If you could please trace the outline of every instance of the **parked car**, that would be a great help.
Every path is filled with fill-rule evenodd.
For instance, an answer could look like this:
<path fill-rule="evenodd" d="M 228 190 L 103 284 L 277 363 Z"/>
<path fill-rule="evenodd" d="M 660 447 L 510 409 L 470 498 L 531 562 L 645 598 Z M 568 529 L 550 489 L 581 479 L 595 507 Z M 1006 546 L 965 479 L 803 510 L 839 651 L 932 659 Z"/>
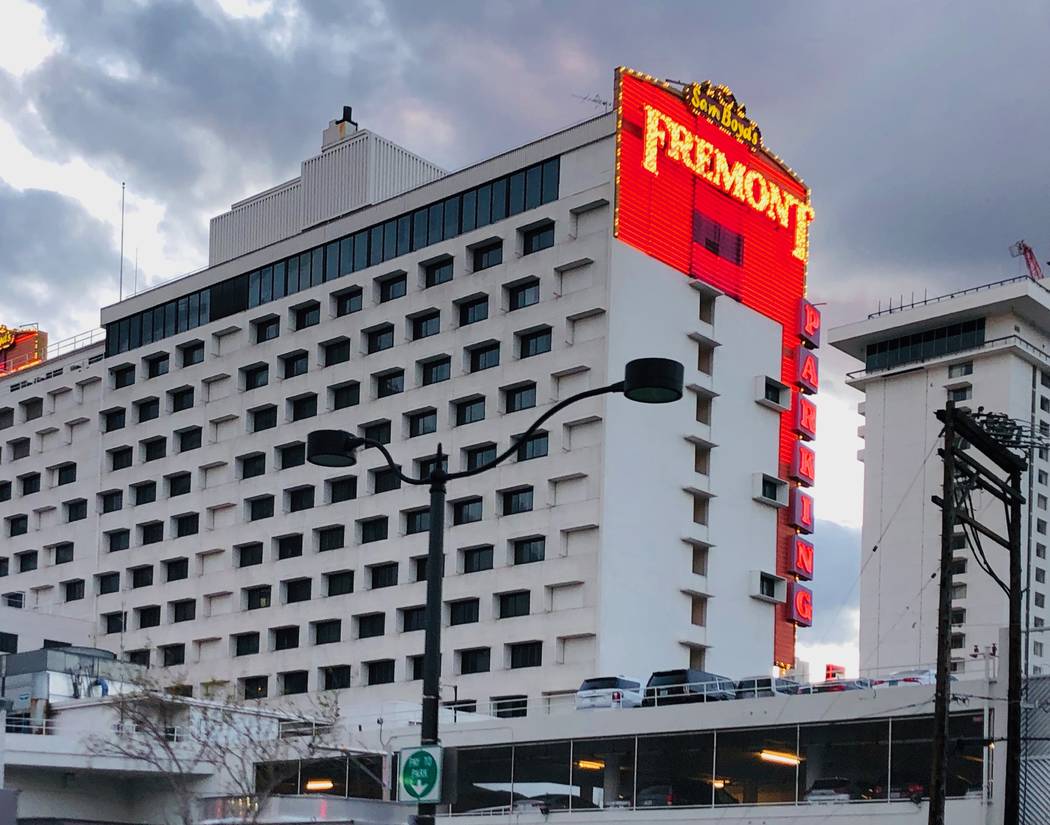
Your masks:
<path fill-rule="evenodd" d="M 700 670 L 688 669 L 676 669 L 653 673 L 647 683 L 643 705 L 647 707 L 662 705 L 736 699 L 736 684 L 727 677 Z"/>
<path fill-rule="evenodd" d="M 923 685 L 936 685 L 936 671 L 927 669 L 912 669 L 896 672 L 886 677 L 880 678 L 875 680 L 876 685 L 880 686 Z M 949 675 L 950 681 L 957 681 L 957 677 Z"/>
<path fill-rule="evenodd" d="M 866 788 L 861 795 L 863 799 L 882 800 L 888 799 L 893 800 L 909 799 L 917 803 L 926 796 L 926 788 L 924 783 L 905 781 L 890 785 L 887 795 L 887 781 L 884 775 L 879 781 Z"/>
<path fill-rule="evenodd" d="M 586 679 L 581 685 L 576 694 L 576 710 L 584 710 L 606 708 L 632 708 L 642 706 L 643 690 L 641 679 L 630 678 L 622 676 L 600 677 Z"/>
<path fill-rule="evenodd" d="M 682 780 L 669 783 L 649 786 L 639 790 L 636 802 L 636 807 L 697 806 L 711 805 L 712 797 L 712 782 L 704 780 Z M 722 788 L 714 788 L 715 805 L 739 804 L 739 800 Z"/>
<path fill-rule="evenodd" d="M 835 776 L 816 779 L 805 796 L 804 801 L 815 804 L 825 804 L 845 802 L 849 802 L 851 798 L 851 780 L 845 777 Z"/>
<path fill-rule="evenodd" d="M 799 683 L 793 680 L 768 676 L 750 677 L 736 682 L 736 698 L 741 699 L 745 698 L 768 697 L 779 695 L 793 695 L 799 692 Z"/>
<path fill-rule="evenodd" d="M 803 685 L 798 690 L 798 694 L 815 694 L 868 689 L 874 687 L 874 680 L 866 678 L 858 678 L 854 679 L 835 679 Z"/>

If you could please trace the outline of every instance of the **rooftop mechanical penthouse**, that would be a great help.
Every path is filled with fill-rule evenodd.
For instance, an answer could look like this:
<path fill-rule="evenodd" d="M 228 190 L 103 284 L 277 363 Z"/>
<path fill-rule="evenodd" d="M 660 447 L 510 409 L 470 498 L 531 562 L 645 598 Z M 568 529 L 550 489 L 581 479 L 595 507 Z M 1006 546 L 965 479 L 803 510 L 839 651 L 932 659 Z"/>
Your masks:
<path fill-rule="evenodd" d="M 175 668 L 197 696 L 228 690 L 252 698 L 334 689 L 368 700 L 419 696 L 426 576 L 427 490 L 402 488 L 373 450 L 353 468 L 322 470 L 305 463 L 305 437 L 316 428 L 349 429 L 384 443 L 408 471 L 427 473 L 441 443 L 454 470 L 484 462 L 561 398 L 617 380 L 631 359 L 654 354 L 686 363 L 686 398 L 644 412 L 621 397 L 595 398 L 574 407 L 519 447 L 516 460 L 450 491 L 446 540 L 442 679 L 449 701 L 518 703 L 575 690 L 585 677 L 693 666 L 737 677 L 794 666 L 796 629 L 812 622 L 812 497 L 819 313 L 804 300 L 809 190 L 764 143 L 729 89 L 701 83 L 680 90 L 623 68 L 617 73 L 617 110 L 450 174 L 343 118 L 326 129 L 320 154 L 304 162 L 300 176 L 240 203 L 212 221 L 210 268 L 101 309 L 106 338 L 0 380 L 0 590 L 31 624 L 34 610 L 89 620 L 95 642 L 134 661 Z"/>

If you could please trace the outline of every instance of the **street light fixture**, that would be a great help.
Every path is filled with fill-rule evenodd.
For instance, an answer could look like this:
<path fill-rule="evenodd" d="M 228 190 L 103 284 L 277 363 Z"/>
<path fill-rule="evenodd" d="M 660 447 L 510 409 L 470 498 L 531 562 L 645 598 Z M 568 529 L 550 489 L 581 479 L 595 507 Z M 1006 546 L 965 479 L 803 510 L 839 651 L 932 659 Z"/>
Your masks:
<path fill-rule="evenodd" d="M 326 467 L 346 467 L 356 465 L 356 453 L 363 448 L 374 447 L 382 453 L 390 469 L 396 472 L 403 482 L 413 485 L 429 485 L 430 491 L 428 556 L 427 561 L 427 594 L 425 610 L 425 641 L 421 732 L 421 745 L 438 745 L 438 716 L 440 700 L 440 646 L 445 496 L 447 482 L 477 475 L 495 467 L 514 454 L 520 444 L 525 441 L 553 416 L 575 402 L 605 394 L 621 392 L 629 399 L 640 403 L 659 404 L 677 401 L 682 397 L 684 370 L 682 363 L 664 358 L 643 358 L 630 361 L 626 366 L 623 380 L 606 386 L 578 393 L 556 404 L 543 414 L 502 453 L 475 468 L 449 473 L 444 466 L 445 455 L 439 443 L 436 466 L 426 478 L 415 478 L 405 474 L 382 443 L 341 430 L 317 430 L 307 436 L 307 459 L 313 464 Z M 417 821 L 421 825 L 433 825 L 436 805 L 420 803 Z"/>

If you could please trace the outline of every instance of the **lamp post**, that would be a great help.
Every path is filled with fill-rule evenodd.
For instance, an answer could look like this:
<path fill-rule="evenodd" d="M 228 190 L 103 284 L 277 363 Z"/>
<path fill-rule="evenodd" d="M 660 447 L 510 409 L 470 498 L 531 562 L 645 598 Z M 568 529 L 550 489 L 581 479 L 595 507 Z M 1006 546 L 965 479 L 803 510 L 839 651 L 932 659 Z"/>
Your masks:
<path fill-rule="evenodd" d="M 626 365 L 624 379 L 610 385 L 578 393 L 556 404 L 541 416 L 502 453 L 475 468 L 449 473 L 445 467 L 442 446 L 438 444 L 437 465 L 427 478 L 415 478 L 405 474 L 382 443 L 340 430 L 318 430 L 309 434 L 307 442 L 307 459 L 316 466 L 343 467 L 356 465 L 356 452 L 363 448 L 374 447 L 382 453 L 390 469 L 394 470 L 403 482 L 413 485 L 429 485 L 430 499 L 427 568 L 427 596 L 425 608 L 425 641 L 421 733 L 421 745 L 438 745 L 438 718 L 440 699 L 440 649 L 444 524 L 446 490 L 447 482 L 478 475 L 495 467 L 514 454 L 520 444 L 525 441 L 553 416 L 573 403 L 603 394 L 622 393 L 631 400 L 643 403 L 669 403 L 682 398 L 684 369 L 681 363 L 665 358 L 644 358 L 631 361 Z M 416 820 L 419 825 L 433 825 L 437 805 L 420 803 Z"/>

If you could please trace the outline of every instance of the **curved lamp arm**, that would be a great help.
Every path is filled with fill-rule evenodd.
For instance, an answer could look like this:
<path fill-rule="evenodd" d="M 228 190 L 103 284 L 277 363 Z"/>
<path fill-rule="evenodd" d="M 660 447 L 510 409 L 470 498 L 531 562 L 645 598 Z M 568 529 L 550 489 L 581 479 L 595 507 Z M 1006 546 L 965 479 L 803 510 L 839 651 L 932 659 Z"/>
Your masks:
<path fill-rule="evenodd" d="M 363 447 L 375 447 L 382 453 L 386 460 L 389 468 L 395 470 L 402 481 L 414 485 L 424 485 L 429 483 L 429 479 L 425 480 L 411 477 L 405 474 L 402 470 L 400 465 L 395 462 L 391 454 L 381 442 L 371 439 L 362 437 L 358 437 L 359 444 Z"/>

